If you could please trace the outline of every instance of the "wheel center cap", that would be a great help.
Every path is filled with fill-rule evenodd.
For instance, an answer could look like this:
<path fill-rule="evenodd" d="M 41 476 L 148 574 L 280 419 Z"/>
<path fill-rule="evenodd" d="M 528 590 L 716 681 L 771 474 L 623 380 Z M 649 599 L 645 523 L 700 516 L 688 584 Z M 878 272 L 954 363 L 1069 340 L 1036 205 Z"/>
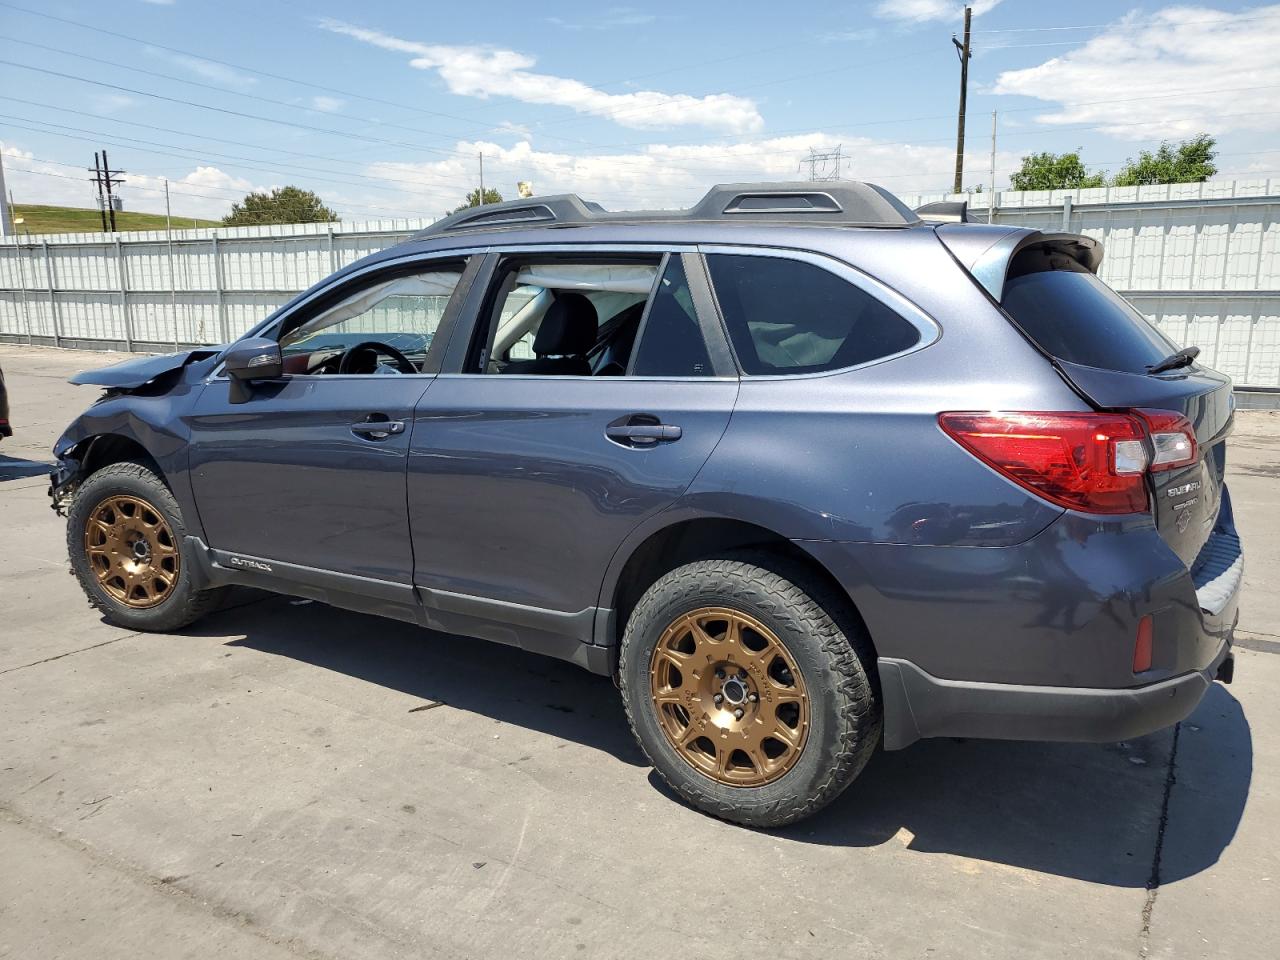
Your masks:
<path fill-rule="evenodd" d="M 136 559 L 141 560 L 146 560 L 149 556 L 150 551 L 149 544 L 143 539 L 139 539 L 133 543 L 133 552 Z"/>
<path fill-rule="evenodd" d="M 722 687 L 722 694 L 726 702 L 735 706 L 744 703 L 747 697 L 747 689 L 740 679 L 736 678 L 731 678 L 724 683 Z"/>

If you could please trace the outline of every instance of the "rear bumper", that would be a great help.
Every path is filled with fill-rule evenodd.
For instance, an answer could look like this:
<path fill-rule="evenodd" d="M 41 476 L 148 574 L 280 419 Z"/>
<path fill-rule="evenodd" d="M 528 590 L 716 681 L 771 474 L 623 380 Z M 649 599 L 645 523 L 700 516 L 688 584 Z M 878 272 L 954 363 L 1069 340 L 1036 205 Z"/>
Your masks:
<path fill-rule="evenodd" d="M 901 749 L 922 738 L 941 736 L 1043 741 L 1114 742 L 1148 734 L 1183 720 L 1194 710 L 1216 678 L 1230 680 L 1234 664 L 1229 643 L 1225 643 L 1209 667 L 1141 687 L 1122 689 L 1074 688 L 948 680 L 934 677 L 909 661 L 883 658 L 878 661 L 885 715 L 884 744 L 887 750 Z"/>

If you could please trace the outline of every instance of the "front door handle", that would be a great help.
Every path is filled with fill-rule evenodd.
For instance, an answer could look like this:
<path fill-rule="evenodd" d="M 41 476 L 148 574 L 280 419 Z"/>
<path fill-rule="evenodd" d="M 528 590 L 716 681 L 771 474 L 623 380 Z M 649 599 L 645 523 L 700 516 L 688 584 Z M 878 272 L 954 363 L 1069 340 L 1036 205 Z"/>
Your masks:
<path fill-rule="evenodd" d="M 608 439 L 625 446 L 644 447 L 666 442 L 673 442 L 682 438 L 681 426 L 662 423 L 654 417 L 647 415 L 632 415 L 613 422 L 608 425 L 605 432 Z"/>
<path fill-rule="evenodd" d="M 391 436 L 403 433 L 405 429 L 405 422 L 397 420 L 393 421 L 382 415 L 374 414 L 364 421 L 351 424 L 350 429 L 353 434 L 363 439 L 376 440 L 384 440 Z"/>

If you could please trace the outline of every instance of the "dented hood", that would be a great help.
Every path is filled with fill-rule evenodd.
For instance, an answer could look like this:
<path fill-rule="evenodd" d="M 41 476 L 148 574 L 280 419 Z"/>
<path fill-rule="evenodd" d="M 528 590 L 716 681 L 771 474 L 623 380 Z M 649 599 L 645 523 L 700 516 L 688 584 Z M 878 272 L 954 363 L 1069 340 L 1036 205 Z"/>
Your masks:
<path fill-rule="evenodd" d="M 207 347 L 162 355 L 130 359 L 111 366 L 78 372 L 68 380 L 75 385 L 95 385 L 109 388 L 130 389 L 141 387 L 170 372 L 180 369 L 190 363 L 207 358 L 221 352 L 221 347 Z"/>

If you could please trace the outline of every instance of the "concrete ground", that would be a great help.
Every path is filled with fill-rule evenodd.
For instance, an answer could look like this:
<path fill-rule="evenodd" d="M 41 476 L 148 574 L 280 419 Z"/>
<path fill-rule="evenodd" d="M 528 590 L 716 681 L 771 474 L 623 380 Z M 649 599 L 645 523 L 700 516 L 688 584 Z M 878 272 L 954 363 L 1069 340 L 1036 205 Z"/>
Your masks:
<path fill-rule="evenodd" d="M 1275 957 L 1280 911 L 1280 547 L 1280 413 L 1242 412 L 1231 447 L 1229 477 L 1249 558 L 1234 685 L 1216 686 L 1190 720 L 1149 738 L 1108 746 L 932 741 L 876 758 L 855 786 L 817 818 L 778 833 L 751 832 L 698 815 L 666 794 L 633 745 L 613 686 L 564 663 L 285 598 L 252 599 L 174 636 L 137 634 L 105 624 L 85 603 L 66 565 L 62 523 L 48 507 L 43 476 L 53 438 L 95 393 L 64 383 L 71 371 L 111 361 L 102 355 L 0 346 L 17 435 L 0 447 L 0 957 L 166 958 L 611 957 Z"/>

